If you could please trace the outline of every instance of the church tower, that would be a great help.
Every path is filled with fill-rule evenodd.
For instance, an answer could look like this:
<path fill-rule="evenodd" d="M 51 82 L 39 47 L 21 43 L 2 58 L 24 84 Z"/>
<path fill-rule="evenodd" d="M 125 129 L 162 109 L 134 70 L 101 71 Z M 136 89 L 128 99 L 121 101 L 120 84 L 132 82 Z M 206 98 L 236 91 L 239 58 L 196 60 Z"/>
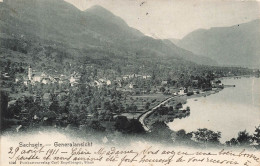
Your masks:
<path fill-rule="evenodd" d="M 28 71 L 28 78 L 31 82 L 32 78 L 32 70 L 31 66 L 29 66 Z"/>

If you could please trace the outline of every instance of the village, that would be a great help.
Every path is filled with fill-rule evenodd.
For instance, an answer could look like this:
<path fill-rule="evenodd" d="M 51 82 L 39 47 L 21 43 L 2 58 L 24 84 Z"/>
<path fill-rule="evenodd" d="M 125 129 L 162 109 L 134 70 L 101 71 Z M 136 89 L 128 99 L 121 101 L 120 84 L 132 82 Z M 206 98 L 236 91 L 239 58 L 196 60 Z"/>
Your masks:
<path fill-rule="evenodd" d="M 116 121 L 123 121 L 138 120 L 143 114 L 156 108 L 156 111 L 145 118 L 144 123 L 150 125 L 154 122 L 159 120 L 168 122 L 172 121 L 176 118 L 183 118 L 190 115 L 190 108 L 183 108 L 183 104 L 185 104 L 186 100 L 185 96 L 202 95 L 207 91 L 218 91 L 224 87 L 220 80 L 213 79 L 208 81 L 208 86 L 203 88 L 199 88 L 200 81 L 195 79 L 191 80 L 191 86 L 187 87 L 173 85 L 172 80 L 162 79 L 161 82 L 154 84 L 154 76 L 149 74 L 137 74 L 135 73 L 118 76 L 112 71 L 104 77 L 104 73 L 100 74 L 101 71 L 90 65 L 86 67 L 89 75 L 87 76 L 79 72 L 73 71 L 68 74 L 59 74 L 54 71 L 44 71 L 40 72 L 36 70 L 35 71 L 31 65 L 21 73 L 16 73 L 11 79 L 8 73 L 2 73 L 3 81 L 3 88 L 9 89 L 8 104 L 8 110 L 7 117 L 10 117 L 10 124 L 20 124 L 16 131 L 30 127 L 41 126 L 67 127 L 70 126 L 83 126 L 97 120 L 101 128 L 106 125 L 106 129 L 115 130 L 115 125 Z M 172 97 L 173 99 L 164 104 L 160 103 Z M 9 84 L 7 82 L 15 82 Z"/>

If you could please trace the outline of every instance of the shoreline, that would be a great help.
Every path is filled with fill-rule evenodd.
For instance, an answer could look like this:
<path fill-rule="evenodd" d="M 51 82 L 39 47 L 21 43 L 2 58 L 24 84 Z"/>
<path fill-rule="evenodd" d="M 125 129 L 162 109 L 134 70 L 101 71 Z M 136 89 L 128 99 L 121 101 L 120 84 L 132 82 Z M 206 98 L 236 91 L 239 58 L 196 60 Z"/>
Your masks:
<path fill-rule="evenodd" d="M 196 94 L 189 96 L 185 95 L 185 98 L 183 99 L 187 100 L 185 102 L 186 105 L 188 99 L 198 98 L 203 97 L 205 97 L 218 93 L 224 89 L 226 88 L 221 89 L 223 88 L 217 88 L 219 89 L 203 92 L 205 93 Z"/>
<path fill-rule="evenodd" d="M 195 98 L 199 96 L 194 96 L 186 99 L 190 99 L 192 100 L 187 100 L 187 104 L 184 105 L 184 107 L 189 106 L 191 111 L 191 116 L 184 119 L 176 119 L 176 121 L 172 123 L 167 123 L 172 130 L 177 131 L 184 128 L 188 132 L 195 131 L 199 128 L 206 128 L 213 131 L 218 131 L 222 132 L 221 138 L 221 142 L 228 141 L 232 138 L 237 138 L 237 134 L 245 130 L 251 134 L 255 132 L 254 128 L 258 126 L 259 124 L 255 118 L 259 115 L 258 107 L 257 100 L 259 94 L 257 93 L 258 87 L 259 78 L 251 77 L 250 78 L 232 79 L 227 79 L 223 80 L 223 84 L 234 84 L 237 86 L 234 88 L 228 88 L 216 95 L 206 98 Z M 229 124 L 227 129 L 225 128 L 225 124 Z M 245 125 L 241 127 L 240 123 Z M 198 99 L 198 101 L 194 100 Z"/>
<path fill-rule="evenodd" d="M 168 99 L 172 98 L 170 99 L 179 99 L 183 105 L 186 104 L 187 104 L 188 99 L 195 99 L 201 97 L 206 97 L 210 95 L 215 94 L 223 90 L 225 88 L 217 88 L 216 90 L 212 90 L 203 92 L 204 93 L 195 94 L 188 96 L 187 95 L 187 94 L 179 96 L 180 95 L 176 96 L 173 96 L 168 98 Z M 154 111 L 149 113 L 149 116 L 146 117 L 142 120 L 145 122 L 147 118 L 150 119 L 152 115 L 153 117 L 156 111 Z M 144 123 L 145 127 L 149 128 L 149 121 L 148 123 Z M 167 123 L 168 123 L 166 119 L 162 120 Z M 160 117 L 156 117 L 157 120 L 161 118 Z M 172 115 L 166 115 L 165 116 L 169 117 Z M 151 120 L 154 121 L 154 120 L 155 119 Z"/>
<path fill-rule="evenodd" d="M 215 90 L 205 91 L 204 93 L 194 94 L 190 96 L 185 95 L 181 96 L 175 96 L 178 97 L 183 97 L 183 99 L 186 99 L 185 104 L 186 104 L 188 99 L 203 97 L 206 97 L 210 95 L 218 93 L 226 88 L 230 88 L 229 87 L 225 87 L 226 86 L 228 85 L 224 85 L 224 86 L 224 88 L 218 88 Z M 225 79 L 229 79 L 239 77 L 241 78 L 254 77 L 253 75 L 242 75 L 238 76 L 231 76 L 223 77 L 217 78 L 221 80 Z M 232 86 L 233 88 L 233 85 Z"/>
<path fill-rule="evenodd" d="M 246 77 L 254 77 L 256 75 L 240 75 L 236 76 L 231 76 L 221 77 L 218 79 L 224 79 L 231 78 L 235 78 L 240 77 L 240 78 L 244 77 L 248 78 Z"/>

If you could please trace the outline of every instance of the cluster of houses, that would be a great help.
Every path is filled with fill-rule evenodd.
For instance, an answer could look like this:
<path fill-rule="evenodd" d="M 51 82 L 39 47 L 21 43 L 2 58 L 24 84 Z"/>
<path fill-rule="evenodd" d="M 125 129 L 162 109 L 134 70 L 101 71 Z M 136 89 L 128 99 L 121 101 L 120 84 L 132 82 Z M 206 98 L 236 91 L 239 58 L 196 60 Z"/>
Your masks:
<path fill-rule="evenodd" d="M 220 88 L 224 88 L 224 84 L 220 82 L 222 81 L 219 80 L 213 80 L 212 82 L 211 80 L 211 85 L 213 89 Z"/>
<path fill-rule="evenodd" d="M 28 74 L 27 76 L 21 75 L 17 75 L 15 79 L 15 82 L 23 81 L 24 86 L 25 85 L 29 85 L 30 84 L 34 85 L 37 83 L 49 84 L 54 83 L 62 84 L 65 83 L 70 83 L 71 86 L 75 86 L 79 84 L 80 77 L 81 77 L 79 73 L 75 72 L 68 76 L 66 75 L 60 74 L 62 75 L 51 75 L 44 73 L 46 72 L 41 72 L 33 71 L 31 65 L 28 69 Z M 111 85 L 111 81 L 109 79 L 101 78 L 97 80 L 93 80 L 93 81 L 87 84 L 90 86 L 95 86 L 100 87 L 106 85 Z"/>
<path fill-rule="evenodd" d="M 34 85 L 37 83 L 47 84 L 56 83 L 61 84 L 65 83 L 69 83 L 71 86 L 75 86 L 79 84 L 80 77 L 81 77 L 79 73 L 75 72 L 70 75 L 66 75 L 60 74 L 62 75 L 54 74 L 50 75 L 45 72 L 42 72 L 34 71 L 31 66 L 29 66 L 28 71 L 28 75 L 16 75 L 15 82 L 17 82 L 22 81 L 25 86 L 30 85 L 28 84 Z M 122 81 L 124 81 L 132 79 L 150 79 L 151 77 L 152 76 L 148 75 L 130 74 L 128 75 L 124 75 L 121 77 L 116 77 L 114 81 L 113 82 L 119 86 L 117 87 L 122 87 Z M 113 83 L 110 79 L 104 78 L 100 78 L 87 83 L 89 87 L 90 86 L 97 87 L 99 88 L 103 86 L 109 86 Z M 126 88 L 124 89 L 134 89 L 138 87 L 133 83 L 130 83 L 124 87 Z"/>
<path fill-rule="evenodd" d="M 62 75 L 64 74 L 58 75 L 51 75 L 47 74 L 44 72 L 39 72 L 33 71 L 31 65 L 28 69 L 28 75 L 26 76 L 17 76 L 15 80 L 17 82 L 22 80 L 25 85 L 31 84 L 33 85 L 37 83 L 49 84 L 54 83 L 60 83 L 58 84 L 68 83 L 72 86 L 75 86 L 79 84 L 79 81 L 81 76 L 79 73 L 75 72 L 69 75 Z M 143 86 L 145 87 L 138 87 L 138 85 L 134 83 L 133 84 L 133 79 L 151 79 L 151 75 L 130 74 L 128 75 L 124 75 L 120 77 L 116 77 L 114 81 L 113 81 L 117 86 L 120 90 L 134 92 L 132 91 L 139 90 L 142 94 L 142 92 L 145 93 L 146 85 Z M 112 81 L 106 78 L 98 78 L 100 79 L 93 80 L 90 82 L 86 83 L 88 86 L 97 87 L 99 88 L 103 86 L 110 86 L 112 83 Z M 168 90 L 169 92 L 167 93 L 174 95 L 185 95 L 189 93 L 190 92 L 187 88 L 181 87 L 183 88 Z M 211 84 L 213 88 L 218 88 L 224 86 L 222 85 L 220 80 L 215 80 L 211 82 Z M 162 79 L 161 86 L 165 86 L 169 83 L 165 80 L 163 80 Z M 123 87 L 122 85 L 122 81 L 128 81 L 129 83 Z M 197 80 L 193 80 L 195 84 L 196 82 L 197 84 Z M 192 92 L 197 94 L 197 91 Z"/>
<path fill-rule="evenodd" d="M 49 75 L 44 72 L 37 72 L 32 70 L 31 65 L 28 69 L 28 74 L 27 76 L 21 75 L 16 75 L 15 82 L 23 81 L 23 84 L 26 85 L 32 84 L 33 85 L 37 83 L 37 82 L 40 83 L 47 84 L 54 83 L 56 82 L 60 84 L 65 82 L 68 81 L 68 78 L 63 75 L 57 76 L 59 75 L 53 76 Z"/>
<path fill-rule="evenodd" d="M 9 73 L 1 72 L 1 76 L 2 78 L 6 78 L 6 79 L 10 78 L 10 75 L 8 74 Z"/>
<path fill-rule="evenodd" d="M 135 78 L 149 79 L 152 77 L 150 75 L 146 75 L 134 74 L 130 74 L 128 75 L 123 75 L 122 78 L 124 80 Z"/>

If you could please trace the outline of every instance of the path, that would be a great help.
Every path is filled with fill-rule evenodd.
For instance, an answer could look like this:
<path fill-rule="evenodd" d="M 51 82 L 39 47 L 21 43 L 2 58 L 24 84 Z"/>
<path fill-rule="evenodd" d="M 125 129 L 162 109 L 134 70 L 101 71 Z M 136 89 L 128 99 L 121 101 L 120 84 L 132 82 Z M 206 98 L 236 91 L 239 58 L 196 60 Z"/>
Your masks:
<path fill-rule="evenodd" d="M 174 98 L 175 97 L 171 97 L 167 99 L 162 102 L 153 108 L 149 111 L 148 111 L 140 116 L 139 119 L 140 122 L 145 130 L 145 131 L 149 131 L 150 130 L 148 126 L 146 125 L 144 121 L 146 117 L 153 113 L 153 112 L 163 104 L 164 104 L 170 100 Z"/>

